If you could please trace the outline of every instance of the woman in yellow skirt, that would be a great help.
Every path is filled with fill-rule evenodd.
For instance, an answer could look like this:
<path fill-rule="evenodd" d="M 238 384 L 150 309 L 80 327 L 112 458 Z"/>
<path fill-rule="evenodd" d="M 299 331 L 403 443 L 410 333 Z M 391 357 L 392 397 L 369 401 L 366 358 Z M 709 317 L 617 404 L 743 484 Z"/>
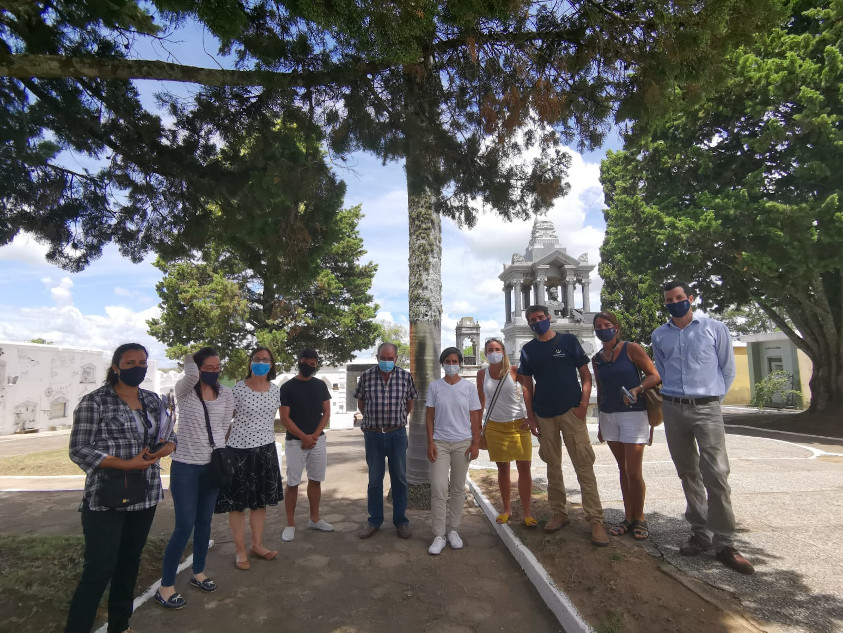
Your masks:
<path fill-rule="evenodd" d="M 522 510 L 522 517 L 525 527 L 535 527 L 537 522 L 530 512 L 532 483 L 531 472 L 532 445 L 530 432 L 537 433 L 528 424 L 526 413 L 527 400 L 530 396 L 517 379 L 517 368 L 510 366 L 503 343 L 499 338 L 490 338 L 485 345 L 485 354 L 489 365 L 477 373 L 477 387 L 480 401 L 486 410 L 484 421 L 484 436 L 491 461 L 497 462 L 498 480 L 503 506 L 501 513 L 497 517 L 497 523 L 508 523 L 511 512 L 511 490 L 510 463 L 515 460 L 518 473 L 518 488 Z"/>

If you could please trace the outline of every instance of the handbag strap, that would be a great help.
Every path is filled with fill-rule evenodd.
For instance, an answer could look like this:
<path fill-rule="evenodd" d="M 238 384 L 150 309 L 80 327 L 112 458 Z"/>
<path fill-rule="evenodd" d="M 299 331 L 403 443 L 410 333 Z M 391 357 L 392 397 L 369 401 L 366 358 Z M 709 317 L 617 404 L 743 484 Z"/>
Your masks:
<path fill-rule="evenodd" d="M 198 398 L 202 406 L 204 414 L 206 424 L 206 428 L 210 445 L 212 449 L 216 448 L 215 442 L 214 442 L 208 410 L 204 400 L 201 396 L 201 393 L 197 393 Z"/>
<path fill-rule="evenodd" d="M 486 417 L 484 421 L 484 429 L 489 420 L 492 411 L 498 398 L 500 391 L 505 380 L 508 375 L 509 377 L 509 372 L 507 372 L 506 375 L 502 376 L 499 381 L 496 389 L 493 396 L 490 406 L 488 407 Z M 488 375 L 491 379 L 490 367 L 486 370 Z"/>

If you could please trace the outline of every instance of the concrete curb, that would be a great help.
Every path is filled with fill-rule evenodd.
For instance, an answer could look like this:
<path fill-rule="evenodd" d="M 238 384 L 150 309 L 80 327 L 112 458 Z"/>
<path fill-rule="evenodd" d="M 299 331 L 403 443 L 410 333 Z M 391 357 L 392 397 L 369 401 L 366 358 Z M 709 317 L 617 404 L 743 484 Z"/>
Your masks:
<path fill-rule="evenodd" d="M 497 513 L 489 500 L 468 476 L 467 482 L 479 506 L 511 554 L 530 580 L 547 606 L 555 616 L 566 633 L 594 633 L 593 629 L 587 624 L 575 606 L 570 600 L 555 584 L 550 576 L 528 548 L 524 546 L 514 534 L 509 526 L 497 524 L 495 520 Z"/>

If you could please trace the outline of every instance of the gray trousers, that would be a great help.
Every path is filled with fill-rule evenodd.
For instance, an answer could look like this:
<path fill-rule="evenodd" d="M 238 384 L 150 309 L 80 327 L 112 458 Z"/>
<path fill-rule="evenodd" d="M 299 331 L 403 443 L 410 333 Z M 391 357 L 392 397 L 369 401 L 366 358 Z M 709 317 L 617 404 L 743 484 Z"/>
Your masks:
<path fill-rule="evenodd" d="M 667 444 L 678 475 L 681 480 L 687 504 L 685 517 L 691 526 L 693 532 L 702 542 L 711 544 L 717 549 L 732 545 L 735 524 L 730 495 L 731 491 L 728 481 L 730 469 L 725 443 L 725 432 L 720 403 L 715 402 L 697 406 L 675 403 L 664 400 L 663 413 Z"/>

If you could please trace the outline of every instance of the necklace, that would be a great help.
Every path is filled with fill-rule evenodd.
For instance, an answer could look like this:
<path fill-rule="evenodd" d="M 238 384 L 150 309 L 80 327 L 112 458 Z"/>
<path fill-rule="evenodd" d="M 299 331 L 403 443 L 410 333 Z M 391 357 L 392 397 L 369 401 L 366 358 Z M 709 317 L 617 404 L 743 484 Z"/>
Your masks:
<path fill-rule="evenodd" d="M 614 357 L 615 351 L 620 342 L 619 338 L 612 347 L 608 355 L 606 352 L 605 346 L 601 351 L 603 358 L 605 362 L 612 362 Z"/>

